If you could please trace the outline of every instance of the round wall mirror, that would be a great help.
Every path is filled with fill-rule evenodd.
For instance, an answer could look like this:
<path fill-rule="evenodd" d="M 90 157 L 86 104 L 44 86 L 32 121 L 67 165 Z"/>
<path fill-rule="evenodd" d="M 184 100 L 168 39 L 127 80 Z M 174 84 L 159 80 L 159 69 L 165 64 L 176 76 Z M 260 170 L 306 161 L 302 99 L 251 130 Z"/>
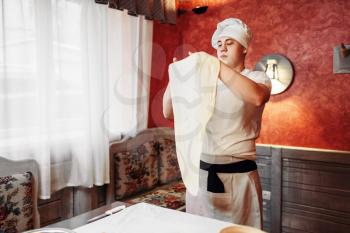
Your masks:
<path fill-rule="evenodd" d="M 271 54 L 263 57 L 256 65 L 254 70 L 265 72 L 270 79 L 272 83 L 272 87 L 271 94 L 273 95 L 281 93 L 285 91 L 291 84 L 293 80 L 293 76 L 294 74 L 292 65 L 290 61 L 285 56 L 278 54 Z"/>

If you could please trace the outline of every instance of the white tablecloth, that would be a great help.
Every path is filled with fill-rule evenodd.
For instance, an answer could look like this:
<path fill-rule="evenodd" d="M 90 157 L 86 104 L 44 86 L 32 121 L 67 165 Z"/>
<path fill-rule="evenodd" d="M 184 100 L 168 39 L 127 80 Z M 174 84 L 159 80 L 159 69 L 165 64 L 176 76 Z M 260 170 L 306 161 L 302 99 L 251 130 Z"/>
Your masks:
<path fill-rule="evenodd" d="M 99 220 L 75 229 L 73 230 L 78 233 L 217 233 L 222 229 L 228 226 L 232 226 L 232 223 L 225 222 L 194 215 L 182 212 L 164 208 L 144 203 L 140 203 L 129 207 L 117 213 Z"/>

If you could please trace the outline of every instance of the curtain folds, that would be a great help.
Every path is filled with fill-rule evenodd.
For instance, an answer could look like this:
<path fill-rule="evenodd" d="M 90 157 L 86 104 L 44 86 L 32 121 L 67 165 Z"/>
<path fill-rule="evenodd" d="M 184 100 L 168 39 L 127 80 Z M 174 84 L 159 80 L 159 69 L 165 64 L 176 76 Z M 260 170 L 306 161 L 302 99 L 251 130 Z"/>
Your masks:
<path fill-rule="evenodd" d="M 147 126 L 150 64 L 151 60 L 153 22 L 140 17 L 132 17 L 124 11 L 117 11 L 109 8 L 105 5 L 95 4 L 95 0 L 1 0 L 0 6 L 0 156 L 14 160 L 33 159 L 39 164 L 39 194 L 42 199 L 50 198 L 51 193 L 68 186 L 81 186 L 88 187 L 109 183 L 109 142 L 125 135 L 133 135 Z"/>
<path fill-rule="evenodd" d="M 140 131 L 147 128 L 148 116 L 148 108 L 152 54 L 153 36 L 153 22 L 140 17 L 133 17 L 128 15 L 126 11 L 118 11 L 111 9 L 108 11 L 109 43 L 109 64 L 118 64 L 117 70 L 113 65 L 109 66 L 109 71 L 111 84 L 109 90 L 111 103 L 107 111 L 109 120 L 109 138 L 112 140 L 117 140 L 124 136 L 134 136 Z"/>
<path fill-rule="evenodd" d="M 144 15 L 148 19 L 160 20 L 162 22 L 172 24 L 176 24 L 176 0 L 95 0 L 96 3 L 104 4 L 108 4 L 110 8 L 122 10 L 127 10 L 128 14 L 136 16 L 139 15 Z"/>

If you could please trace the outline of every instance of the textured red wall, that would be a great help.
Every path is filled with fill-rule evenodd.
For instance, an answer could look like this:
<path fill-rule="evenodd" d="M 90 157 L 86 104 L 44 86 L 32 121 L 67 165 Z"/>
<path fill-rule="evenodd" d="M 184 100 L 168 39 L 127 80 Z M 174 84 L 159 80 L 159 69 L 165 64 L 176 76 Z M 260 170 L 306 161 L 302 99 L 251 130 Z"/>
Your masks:
<path fill-rule="evenodd" d="M 168 80 L 167 67 L 173 56 L 183 57 L 187 50 L 196 51 L 204 51 L 215 54 L 210 45 L 211 36 L 216 27 L 217 22 L 229 17 L 237 17 L 246 22 L 253 32 L 254 36 L 247 55 L 246 64 L 247 68 L 253 68 L 259 59 L 266 54 L 277 53 L 285 55 L 292 61 L 295 72 L 294 82 L 286 92 L 272 97 L 266 106 L 263 116 L 263 124 L 258 143 L 345 150 L 350 150 L 350 95 L 350 74 L 333 74 L 333 48 L 341 43 L 350 44 L 350 1 L 346 0 L 323 1 L 317 0 L 294 0 L 290 1 L 274 0 L 245 0 L 221 1 L 210 1 L 207 13 L 198 16 L 189 11 L 178 18 L 178 22 L 176 26 L 154 23 L 154 41 L 156 45 L 153 51 L 149 127 L 172 126 L 172 122 L 164 119 L 162 115 L 161 97 Z"/>

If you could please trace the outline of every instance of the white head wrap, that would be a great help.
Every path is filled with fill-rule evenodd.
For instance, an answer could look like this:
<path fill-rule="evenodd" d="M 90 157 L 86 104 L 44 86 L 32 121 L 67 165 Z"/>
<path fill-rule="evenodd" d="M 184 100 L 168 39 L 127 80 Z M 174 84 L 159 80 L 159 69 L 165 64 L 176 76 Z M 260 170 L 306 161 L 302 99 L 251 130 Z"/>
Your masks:
<path fill-rule="evenodd" d="M 217 49 L 218 47 L 217 43 L 219 38 L 225 36 L 232 38 L 239 42 L 243 47 L 248 48 L 249 43 L 252 37 L 252 34 L 248 27 L 245 23 L 240 20 L 236 18 L 229 18 L 217 24 L 217 28 L 212 37 L 211 43 L 213 48 Z"/>

